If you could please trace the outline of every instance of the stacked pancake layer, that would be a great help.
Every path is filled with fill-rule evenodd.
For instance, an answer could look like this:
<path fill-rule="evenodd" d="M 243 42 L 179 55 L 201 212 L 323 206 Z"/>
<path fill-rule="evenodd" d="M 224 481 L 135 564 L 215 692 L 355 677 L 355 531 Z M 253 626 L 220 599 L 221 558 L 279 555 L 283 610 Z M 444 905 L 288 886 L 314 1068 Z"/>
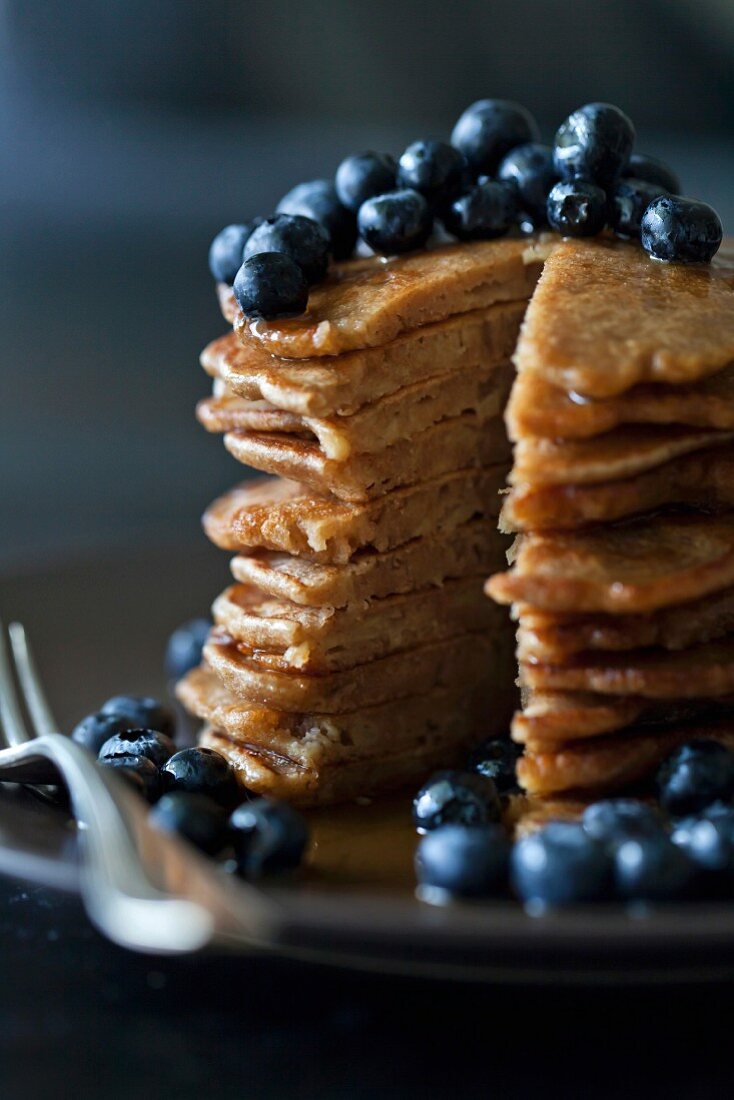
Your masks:
<path fill-rule="evenodd" d="M 470 742 L 505 725 L 512 710 L 512 648 L 506 613 L 482 598 L 483 578 L 501 564 L 506 541 L 497 531 L 498 495 L 506 479 L 510 450 L 501 418 L 513 376 L 510 361 L 520 323 L 542 264 L 542 246 L 532 241 L 499 241 L 447 247 L 387 262 L 378 259 L 346 263 L 312 292 L 307 314 L 288 321 L 245 323 L 228 288 L 220 287 L 221 308 L 235 330 L 206 347 L 201 362 L 214 381 L 213 394 L 198 405 L 198 417 L 207 430 L 223 433 L 225 446 L 236 459 L 272 476 L 242 484 L 211 505 L 203 521 L 213 543 L 236 554 L 231 564 L 235 582 L 213 603 L 214 626 L 204 652 L 204 663 L 178 685 L 180 699 L 207 724 L 202 742 L 226 754 L 248 788 L 310 804 L 363 795 L 421 777 L 429 767 L 451 763 Z"/>
<path fill-rule="evenodd" d="M 645 779 L 674 746 L 695 736 L 712 736 L 734 745 L 734 270 L 732 254 L 725 249 L 709 268 L 654 264 L 634 245 L 599 240 L 563 243 L 549 259 L 527 313 L 515 356 L 517 373 L 506 417 L 515 460 L 500 522 L 505 530 L 519 533 L 510 571 L 491 577 L 487 590 L 498 602 L 511 605 L 519 627 L 517 637 L 523 707 L 513 720 L 513 737 L 526 746 L 518 777 L 528 792 L 543 794 L 619 789 Z"/>

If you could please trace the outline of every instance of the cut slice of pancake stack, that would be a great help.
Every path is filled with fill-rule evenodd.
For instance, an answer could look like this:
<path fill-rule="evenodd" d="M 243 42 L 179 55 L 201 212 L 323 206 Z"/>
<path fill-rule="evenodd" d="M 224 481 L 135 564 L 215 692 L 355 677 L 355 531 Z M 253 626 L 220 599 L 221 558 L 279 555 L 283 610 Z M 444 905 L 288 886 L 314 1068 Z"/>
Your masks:
<path fill-rule="evenodd" d="M 213 604 L 214 625 L 200 666 L 177 689 L 183 704 L 206 723 L 203 743 L 226 754 L 247 787 L 307 805 L 368 794 L 422 777 L 433 766 L 452 764 L 472 741 L 505 727 L 514 706 L 512 643 L 506 612 L 483 598 L 485 575 L 501 566 L 508 540 L 496 531 L 499 502 L 510 462 L 502 415 L 512 379 L 510 356 L 547 247 L 528 238 L 449 246 L 388 261 L 375 258 L 345 263 L 311 292 L 307 313 L 291 320 L 246 322 L 228 287 L 220 286 L 221 309 L 235 330 L 206 347 L 201 363 L 214 380 L 212 396 L 199 403 L 198 417 L 207 430 L 223 433 L 225 446 L 236 459 L 273 477 L 243 483 L 212 504 L 203 520 L 212 542 L 233 553 L 234 582 Z"/>
<path fill-rule="evenodd" d="M 513 736 L 526 747 L 517 772 L 526 791 L 537 794 L 623 789 L 646 779 L 675 745 L 698 736 L 714 737 L 734 746 L 734 255 L 725 247 L 710 266 L 656 265 L 635 245 L 598 239 L 563 243 L 550 256 L 526 316 L 515 356 L 517 374 L 507 412 L 508 432 L 514 443 L 514 464 L 500 522 L 505 530 L 518 533 L 510 571 L 492 576 L 487 589 L 497 602 L 511 605 L 518 624 L 518 654 L 523 707 L 513 720 Z"/>

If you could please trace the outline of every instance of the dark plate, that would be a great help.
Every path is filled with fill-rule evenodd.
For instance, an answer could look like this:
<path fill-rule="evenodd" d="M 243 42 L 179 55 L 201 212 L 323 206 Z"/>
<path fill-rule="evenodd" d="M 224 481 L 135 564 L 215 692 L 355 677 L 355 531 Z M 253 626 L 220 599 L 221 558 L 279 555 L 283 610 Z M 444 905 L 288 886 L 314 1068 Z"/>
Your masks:
<path fill-rule="evenodd" d="M 403 799 L 315 815 L 313 822 L 315 842 L 313 864 L 301 880 L 262 892 L 268 919 L 261 941 L 250 948 L 344 967 L 475 981 L 594 983 L 656 983 L 726 979 L 734 977 L 734 905 L 704 903 L 627 912 L 621 907 L 606 905 L 531 918 L 512 902 L 430 908 L 414 899 L 411 888 L 412 833 L 408 821 L 409 794 Z M 184 619 L 205 613 L 213 595 L 227 584 L 227 561 L 207 548 L 169 548 L 146 554 L 70 564 L 0 580 L 0 615 L 23 621 L 30 633 L 49 694 L 64 730 L 110 695 L 122 691 L 158 694 L 166 692 L 161 659 L 169 631 Z M 0 793 L 0 871 L 73 890 L 77 882 L 73 833 L 65 816 L 16 788 Z M 232 950 L 247 949 L 238 941 Z"/>

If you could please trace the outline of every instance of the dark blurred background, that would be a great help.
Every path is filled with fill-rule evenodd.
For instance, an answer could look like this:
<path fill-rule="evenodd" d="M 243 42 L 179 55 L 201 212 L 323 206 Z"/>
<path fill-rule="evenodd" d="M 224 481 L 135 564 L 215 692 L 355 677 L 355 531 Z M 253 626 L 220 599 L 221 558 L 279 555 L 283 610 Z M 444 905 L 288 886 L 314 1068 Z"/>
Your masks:
<path fill-rule="evenodd" d="M 536 113 L 548 139 L 562 118 L 582 102 L 600 98 L 620 104 L 638 124 L 638 149 L 670 158 L 684 179 L 686 192 L 716 205 L 730 233 L 734 224 L 734 0 L 451 0 L 311 0 L 238 3 L 233 0 L 0 0 L 0 562 L 0 568 L 17 571 L 48 560 L 157 543 L 181 549 L 200 541 L 198 517 L 206 502 L 242 475 L 240 468 L 193 421 L 193 405 L 208 385 L 196 362 L 200 346 L 223 330 L 206 265 L 208 241 L 223 224 L 271 211 L 282 192 L 301 179 L 330 174 L 345 153 L 371 147 L 397 152 L 418 136 L 446 136 L 463 106 L 484 95 L 519 99 Z"/>

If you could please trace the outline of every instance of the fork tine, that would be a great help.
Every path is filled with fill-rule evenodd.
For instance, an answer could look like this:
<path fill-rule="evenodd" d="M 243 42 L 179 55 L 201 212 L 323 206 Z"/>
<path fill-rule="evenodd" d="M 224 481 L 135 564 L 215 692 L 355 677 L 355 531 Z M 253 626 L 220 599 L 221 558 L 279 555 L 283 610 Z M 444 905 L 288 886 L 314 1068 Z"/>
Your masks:
<path fill-rule="evenodd" d="M 13 678 L 4 625 L 0 621 L 0 724 L 2 728 L 0 735 L 4 734 L 4 739 L 6 743 L 12 746 L 20 745 L 31 739 L 21 711 Z"/>
<path fill-rule="evenodd" d="M 12 622 L 8 629 L 12 651 L 21 688 L 36 736 L 40 736 L 59 731 L 43 689 L 38 671 L 28 641 L 25 629 L 20 622 Z"/>

